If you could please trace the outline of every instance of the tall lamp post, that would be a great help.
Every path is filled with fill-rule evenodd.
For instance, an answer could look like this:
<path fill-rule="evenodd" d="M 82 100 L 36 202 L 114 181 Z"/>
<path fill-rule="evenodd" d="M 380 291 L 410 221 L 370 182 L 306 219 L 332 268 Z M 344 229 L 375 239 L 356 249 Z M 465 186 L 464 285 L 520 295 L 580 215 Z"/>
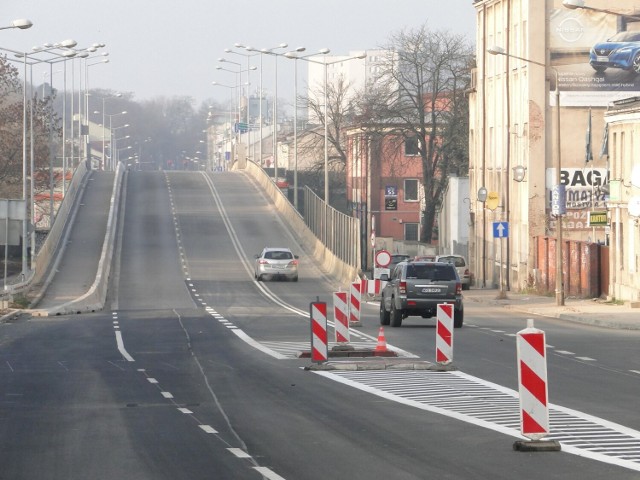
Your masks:
<path fill-rule="evenodd" d="M 549 69 L 554 72 L 555 80 L 556 122 L 555 143 L 556 154 L 555 171 L 555 184 L 552 191 L 553 202 L 552 207 L 552 214 L 556 214 L 556 285 L 555 289 L 556 305 L 561 306 L 565 305 L 564 286 L 563 261 L 563 233 L 562 216 L 566 214 L 566 202 L 565 187 L 561 182 L 561 170 L 562 166 L 561 153 L 560 122 L 560 104 L 559 77 L 557 69 L 550 65 L 508 53 L 503 48 L 495 46 L 488 49 L 488 53 L 495 55 L 501 55 L 513 58 Z"/>
<path fill-rule="evenodd" d="M 102 100 L 102 164 L 101 166 L 103 170 L 107 170 L 106 159 L 106 125 L 106 100 L 110 98 L 115 98 L 123 96 L 121 93 L 117 93 L 112 96 L 103 97 Z"/>
<path fill-rule="evenodd" d="M 17 19 L 12 21 L 10 25 L 2 27 L 0 27 L 0 30 L 11 29 L 17 28 L 18 29 L 27 29 L 33 26 L 33 24 L 30 20 L 26 19 Z"/>
<path fill-rule="evenodd" d="M 324 199 L 328 206 L 330 204 L 329 189 L 329 172 L 328 149 L 328 66 L 335 64 L 357 59 L 362 59 L 366 58 L 366 53 L 333 61 L 327 62 L 325 57 L 324 61 L 322 62 L 303 57 L 298 57 L 294 54 L 286 55 L 288 58 L 293 59 L 298 58 L 308 62 L 323 65 L 324 69 L 324 110 L 323 114 L 324 118 L 324 172 Z"/>

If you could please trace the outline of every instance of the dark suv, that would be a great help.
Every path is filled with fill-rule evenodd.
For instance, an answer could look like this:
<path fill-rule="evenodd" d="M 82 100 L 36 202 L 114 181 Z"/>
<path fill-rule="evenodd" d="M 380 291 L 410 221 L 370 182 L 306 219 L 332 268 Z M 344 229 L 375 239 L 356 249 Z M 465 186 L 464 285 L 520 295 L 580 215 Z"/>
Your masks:
<path fill-rule="evenodd" d="M 402 262 L 395 267 L 390 276 L 382 274 L 380 279 L 387 282 L 381 293 L 380 312 L 380 324 L 395 327 L 401 326 L 403 319 L 409 316 L 421 316 L 425 318 L 436 317 L 438 304 L 450 303 L 454 305 L 454 328 L 462 327 L 464 314 L 462 298 L 462 284 L 455 267 L 450 263 L 412 261 L 414 262 Z"/>

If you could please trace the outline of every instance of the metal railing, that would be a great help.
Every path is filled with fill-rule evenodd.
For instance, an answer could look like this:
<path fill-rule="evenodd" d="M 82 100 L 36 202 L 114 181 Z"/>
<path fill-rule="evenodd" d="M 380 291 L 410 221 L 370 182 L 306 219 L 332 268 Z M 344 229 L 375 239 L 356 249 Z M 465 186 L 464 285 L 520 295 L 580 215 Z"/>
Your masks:
<path fill-rule="evenodd" d="M 360 220 L 342 213 L 332 207 L 312 191 L 309 187 L 305 186 L 304 193 L 304 220 L 306 225 L 321 242 L 338 258 L 351 267 L 361 270 L 360 241 Z"/>

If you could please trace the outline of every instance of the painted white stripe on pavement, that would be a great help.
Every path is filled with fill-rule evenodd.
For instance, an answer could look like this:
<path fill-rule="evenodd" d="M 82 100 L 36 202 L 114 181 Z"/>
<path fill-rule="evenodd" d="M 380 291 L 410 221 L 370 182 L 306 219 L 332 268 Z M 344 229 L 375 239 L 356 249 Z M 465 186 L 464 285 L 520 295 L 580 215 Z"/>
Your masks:
<path fill-rule="evenodd" d="M 186 408 L 178 408 L 178 410 L 182 413 L 187 414 L 191 414 L 194 413 L 190 410 Z"/>
<path fill-rule="evenodd" d="M 285 480 L 285 479 L 266 467 L 252 467 L 265 478 L 269 480 Z"/>
<path fill-rule="evenodd" d="M 161 393 L 164 398 L 170 399 L 174 398 L 172 394 L 169 392 L 165 392 L 161 392 Z"/>
<path fill-rule="evenodd" d="M 200 428 L 205 432 L 210 434 L 214 434 L 218 433 L 215 429 L 208 425 L 199 425 Z"/>
<path fill-rule="evenodd" d="M 126 360 L 130 362 L 134 362 L 135 361 L 131 355 L 125 349 L 122 337 L 122 332 L 118 330 L 119 331 L 115 331 L 116 340 L 118 349 L 121 354 Z"/>
<path fill-rule="evenodd" d="M 277 359 L 287 359 L 288 357 L 274 351 L 268 348 L 256 341 L 245 333 L 243 330 L 237 328 L 230 330 L 247 344 Z"/>
<path fill-rule="evenodd" d="M 251 458 L 251 456 L 240 448 L 228 448 L 227 450 L 238 458 Z"/>

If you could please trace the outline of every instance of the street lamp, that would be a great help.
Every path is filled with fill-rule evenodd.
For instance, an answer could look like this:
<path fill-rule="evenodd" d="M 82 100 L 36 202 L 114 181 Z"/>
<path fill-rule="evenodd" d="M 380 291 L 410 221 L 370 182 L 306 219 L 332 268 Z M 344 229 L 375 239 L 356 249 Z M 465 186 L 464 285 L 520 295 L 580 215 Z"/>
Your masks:
<path fill-rule="evenodd" d="M 117 93 L 112 96 L 103 97 L 102 100 L 102 159 L 101 164 L 102 170 L 106 170 L 107 167 L 105 162 L 106 158 L 105 154 L 106 148 L 106 140 L 105 136 L 106 130 L 106 100 L 110 98 L 115 98 L 123 96 L 121 93 Z"/>
<path fill-rule="evenodd" d="M 259 150 L 260 156 L 260 163 L 262 166 L 263 154 L 262 150 L 263 136 L 262 130 L 263 116 L 262 112 L 263 94 L 263 85 L 262 81 L 263 63 L 263 56 L 266 54 L 275 54 L 274 50 L 279 48 L 284 49 L 288 47 L 288 43 L 282 43 L 275 47 L 257 50 L 249 46 L 245 47 L 247 51 L 257 51 L 260 55 L 260 103 L 259 108 L 260 126 L 259 124 L 260 140 Z M 273 157 L 275 169 L 274 170 L 274 181 L 277 183 L 276 139 L 277 135 L 277 57 L 276 55 L 275 74 L 275 89 L 273 105 L 274 111 L 273 138 Z"/>
<path fill-rule="evenodd" d="M 17 28 L 18 29 L 27 29 L 33 26 L 33 24 L 30 20 L 26 19 L 17 19 L 12 21 L 10 25 L 4 27 L 0 27 L 0 30 Z"/>
<path fill-rule="evenodd" d="M 555 213 L 557 219 L 556 230 L 556 286 L 555 291 L 556 301 L 556 305 L 561 306 L 565 305 L 564 290 L 563 259 L 563 234 L 562 215 L 566 214 L 566 204 L 565 187 L 561 182 L 561 170 L 562 166 L 561 153 L 560 124 L 560 104 L 559 77 L 557 69 L 550 65 L 518 56 L 508 53 L 501 47 L 493 46 L 486 51 L 493 55 L 501 55 L 509 57 L 550 69 L 554 72 L 555 80 L 556 120 L 556 141 L 555 184 L 552 191 L 552 214 Z"/>
<path fill-rule="evenodd" d="M 301 57 L 297 57 L 298 58 L 311 63 L 320 64 L 324 66 L 324 111 L 323 113 L 324 119 L 324 199 L 327 205 L 330 205 L 329 190 L 329 173 L 328 150 L 328 66 L 335 64 L 357 59 L 362 59 L 366 58 L 366 53 L 361 53 L 363 54 L 327 62 L 325 57 L 323 62 L 316 61 L 309 58 Z M 286 55 L 289 59 L 295 59 L 296 54 Z"/>
<path fill-rule="evenodd" d="M 283 56 L 294 59 L 294 207 L 298 210 L 298 133 L 297 135 L 298 120 L 297 116 L 298 112 L 297 74 L 297 64 L 299 59 L 303 59 L 317 55 L 326 55 L 331 51 L 327 48 L 323 48 L 318 51 L 319 52 L 301 56 L 296 55 L 296 53 L 306 51 L 305 47 L 298 47 L 295 51 L 287 52 Z"/>

